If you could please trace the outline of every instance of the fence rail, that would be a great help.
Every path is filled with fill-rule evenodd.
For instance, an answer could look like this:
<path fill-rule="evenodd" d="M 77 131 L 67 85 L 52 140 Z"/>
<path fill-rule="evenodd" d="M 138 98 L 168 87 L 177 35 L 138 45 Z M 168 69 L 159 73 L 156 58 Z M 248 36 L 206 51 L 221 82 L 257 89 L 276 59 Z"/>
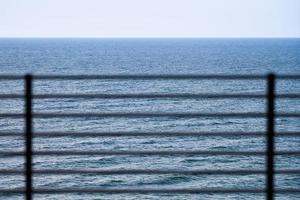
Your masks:
<path fill-rule="evenodd" d="M 141 131 L 143 132 L 131 131 L 125 132 L 124 130 L 119 132 L 34 132 L 32 136 L 35 137 L 134 137 L 176 137 L 180 136 L 191 137 L 214 137 L 218 136 L 223 137 L 231 137 L 235 136 L 244 137 L 265 137 L 267 132 L 207 132 L 173 131 L 169 132 L 163 131 L 165 132 L 147 132 Z M 295 132 L 289 131 L 291 132 L 274 132 L 274 135 L 278 137 L 293 137 L 300 136 L 300 132 L 295 131 Z M 0 137 L 23 137 L 25 133 L 21 132 L 4 132 L 0 132 Z"/>
<path fill-rule="evenodd" d="M 274 151 L 274 137 L 295 137 L 300 136 L 300 131 L 288 132 L 275 132 L 275 118 L 300 118 L 300 112 L 275 112 L 275 99 L 300 99 L 300 93 L 289 93 L 275 94 L 275 88 L 276 80 L 300 80 L 300 75 L 218 75 L 192 75 L 188 74 L 176 75 L 169 74 L 163 75 L 133 74 L 135 75 L 111 75 L 30 75 L 23 76 L 17 75 L 0 75 L 0 80 L 24 80 L 25 94 L 0 94 L 0 99 L 25 99 L 24 113 L 0 113 L 0 118 L 25 118 L 25 132 L 0 132 L 0 137 L 6 137 L 25 136 L 25 151 L 0 151 L 0 156 L 25 156 L 25 170 L 16 170 L 6 169 L 0 170 L 0 175 L 25 175 L 26 184 L 24 188 L 10 189 L 0 189 L 0 194 L 20 194 L 24 193 L 27 200 L 31 200 L 34 194 L 41 194 L 90 193 L 104 193 L 108 194 L 131 193 L 162 193 L 197 194 L 218 193 L 222 194 L 237 193 L 265 193 L 268 200 L 274 199 L 274 194 L 300 194 L 300 189 L 274 188 L 274 174 L 300 174 L 300 169 L 274 169 L 274 156 L 300 156 L 300 151 Z M 189 132 L 185 131 L 163 132 L 139 132 L 135 131 L 121 132 L 33 132 L 32 118 L 81 118 L 83 117 L 96 117 L 105 118 L 109 117 L 136 118 L 168 117 L 179 118 L 196 118 L 200 117 L 229 118 L 263 118 L 267 119 L 266 131 L 260 132 Z M 136 136 L 147 137 L 151 136 L 168 137 L 182 136 L 189 137 L 231 136 L 252 137 L 266 137 L 266 151 L 204 151 L 200 150 L 186 151 L 173 150 L 163 151 L 109 151 L 105 150 L 97 151 L 33 151 L 33 139 L 37 137 L 125 137 Z M 67 156 L 70 155 L 105 155 L 166 156 L 200 155 L 213 156 L 221 155 L 242 156 L 266 156 L 266 168 L 262 170 L 258 169 L 206 170 L 149 169 L 88 170 L 38 169 L 33 169 L 32 164 L 33 156 Z M 120 188 L 116 189 L 98 188 L 63 188 L 59 189 L 43 188 L 33 188 L 32 178 L 34 174 L 46 175 L 51 174 L 90 174 L 111 175 L 164 174 L 205 175 L 238 175 L 261 174 L 266 176 L 266 187 L 254 189 L 197 188 L 174 188 L 164 189 L 142 188 Z M 92 98 L 105 99 L 154 99 L 158 98 L 199 99 L 266 99 L 266 112 L 224 113 L 180 112 L 128 112 L 90 113 L 33 113 L 33 99 L 59 99 L 61 98 L 75 98 L 88 99 Z M 226 94 L 214 94 L 176 93 L 170 94 L 158 93 L 136 94 L 107 94 L 103 93 L 93 94 L 33 94 L 33 80 L 40 80 L 54 81 L 61 80 L 104 80 L 102 79 L 115 80 L 262 80 L 267 82 L 267 94 L 246 93 Z"/>
<path fill-rule="evenodd" d="M 212 80 L 267 80 L 269 75 L 256 74 L 248 75 L 237 75 L 211 74 L 207 75 L 197 74 L 107 74 L 105 75 L 29 75 L 35 80 L 98 80 L 102 79 L 133 80 L 146 80 L 161 79 L 165 80 L 174 79 L 181 80 L 179 79 L 185 80 L 190 79 L 203 80 L 207 79 Z M 276 76 L 276 80 L 300 80 L 300 74 L 281 74 Z M 24 76 L 22 75 L 7 74 L 5 75 L 0 75 L 0 80 L 24 80 Z"/>

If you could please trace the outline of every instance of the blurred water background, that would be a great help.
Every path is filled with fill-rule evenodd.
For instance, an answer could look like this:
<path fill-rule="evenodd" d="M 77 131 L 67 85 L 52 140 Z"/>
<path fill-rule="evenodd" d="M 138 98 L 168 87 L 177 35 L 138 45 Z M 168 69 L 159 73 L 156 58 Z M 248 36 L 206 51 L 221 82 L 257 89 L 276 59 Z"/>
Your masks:
<path fill-rule="evenodd" d="M 265 74 L 271 72 L 282 74 L 300 74 L 300 39 L 0 39 L 0 74 L 23 74 L 27 73 L 42 74 L 155 74 Z M 75 118 L 34 119 L 34 130 L 40 132 L 55 131 L 76 132 L 151 131 L 203 131 L 207 132 L 230 131 L 248 132 L 253 131 L 265 131 L 266 119 L 256 118 L 237 119 L 233 118 L 167 118 Z M 59 93 L 83 93 L 87 94 L 100 93 L 114 94 L 131 93 L 265 93 L 266 82 L 262 80 L 226 80 L 222 81 L 210 80 L 88 80 L 65 81 L 37 80 L 34 83 L 34 93 L 44 94 Z M 35 156 L 34 161 L 34 169 L 195 169 L 263 169 L 265 165 L 265 157 L 247 156 L 57 156 Z M 43 112 L 153 112 L 265 112 L 265 99 L 222 99 L 217 100 L 207 99 L 44 99 L 34 101 L 34 112 Z M 236 137 L 122 137 L 118 138 L 98 137 L 74 138 L 76 137 L 34 138 L 34 150 L 217 150 L 265 150 L 265 137 L 234 136 Z M 61 188 L 65 187 L 106 188 L 137 187 L 146 188 L 197 188 L 214 187 L 237 188 L 264 188 L 265 177 L 261 175 L 228 176 L 218 175 L 108 175 L 110 176 L 85 174 L 84 175 L 47 175 L 34 177 L 34 187 Z M 73 195 L 35 195 L 36 199 L 255 199 L 264 199 L 264 194 L 241 194 L 223 195 L 209 194 L 205 195 L 147 194 L 101 195 L 75 194 Z M 22 137 L 0 137 L 0 151 L 9 150 L 14 151 L 23 149 L 24 141 Z M 276 142 L 276 150 L 300 150 L 300 138 L 292 137 L 277 137 Z M 283 188 L 300 188 L 300 175 L 277 175 L 276 186 Z M 276 131 L 299 131 L 300 125 L 298 118 L 281 118 L 276 120 Z M 22 113 L 24 104 L 22 100 L 8 100 L 0 99 L 0 112 Z M 300 93 L 300 80 L 277 81 L 277 93 Z M 300 168 L 300 158 L 295 156 L 277 156 L 276 161 L 276 168 Z M 0 118 L 0 131 L 22 131 L 24 126 L 23 120 Z M 23 93 L 23 81 L 0 81 L 0 93 Z M 24 186 L 23 176 L 1 176 L 0 188 L 15 188 Z M 300 100 L 282 100 L 276 102 L 277 111 L 291 112 L 300 110 Z M 1 157 L 0 169 L 22 169 L 24 160 L 19 157 L 13 158 Z M 286 194 L 288 195 L 278 195 L 278 199 L 300 199 L 299 195 Z M 8 196 L 2 199 L 22 199 L 22 196 Z"/>

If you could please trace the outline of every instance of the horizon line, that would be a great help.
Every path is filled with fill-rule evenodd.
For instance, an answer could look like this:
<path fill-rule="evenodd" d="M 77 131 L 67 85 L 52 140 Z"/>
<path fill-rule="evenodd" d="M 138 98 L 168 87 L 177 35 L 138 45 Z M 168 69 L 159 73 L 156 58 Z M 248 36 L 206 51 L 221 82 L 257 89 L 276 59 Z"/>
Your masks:
<path fill-rule="evenodd" d="M 300 36 L 298 37 L 283 36 L 275 37 L 268 37 L 270 36 L 264 37 L 243 37 L 245 36 L 239 37 L 194 37 L 171 37 L 173 36 L 167 37 L 138 37 L 140 36 L 134 37 L 130 37 L 132 36 L 126 37 L 80 37 L 82 36 L 76 37 L 71 36 L 65 37 L 56 36 L 52 37 L 34 36 L 17 37 L 3 36 L 5 37 L 0 36 L 0 39 L 300 39 Z"/>

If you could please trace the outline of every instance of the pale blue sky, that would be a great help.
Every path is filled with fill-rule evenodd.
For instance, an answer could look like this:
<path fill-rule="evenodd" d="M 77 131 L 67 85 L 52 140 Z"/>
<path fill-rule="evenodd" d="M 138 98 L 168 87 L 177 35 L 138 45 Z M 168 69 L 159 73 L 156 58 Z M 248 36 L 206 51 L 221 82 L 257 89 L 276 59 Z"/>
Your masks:
<path fill-rule="evenodd" d="M 300 37 L 300 0 L 0 0 L 0 37 Z"/>

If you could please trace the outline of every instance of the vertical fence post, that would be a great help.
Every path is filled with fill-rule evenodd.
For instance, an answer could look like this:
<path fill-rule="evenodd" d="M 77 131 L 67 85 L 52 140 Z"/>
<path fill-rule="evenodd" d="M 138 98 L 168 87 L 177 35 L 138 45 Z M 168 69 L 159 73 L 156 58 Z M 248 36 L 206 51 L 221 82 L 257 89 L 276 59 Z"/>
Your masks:
<path fill-rule="evenodd" d="M 25 158 L 25 175 L 26 187 L 25 194 L 26 200 L 32 200 L 32 75 L 26 75 L 25 78 L 25 139 L 25 153 L 26 151 Z"/>
<path fill-rule="evenodd" d="M 275 120 L 275 75 L 270 73 L 267 77 L 267 129 L 267 161 L 266 188 L 266 199 L 269 200 L 273 200 L 274 198 L 274 140 Z"/>

